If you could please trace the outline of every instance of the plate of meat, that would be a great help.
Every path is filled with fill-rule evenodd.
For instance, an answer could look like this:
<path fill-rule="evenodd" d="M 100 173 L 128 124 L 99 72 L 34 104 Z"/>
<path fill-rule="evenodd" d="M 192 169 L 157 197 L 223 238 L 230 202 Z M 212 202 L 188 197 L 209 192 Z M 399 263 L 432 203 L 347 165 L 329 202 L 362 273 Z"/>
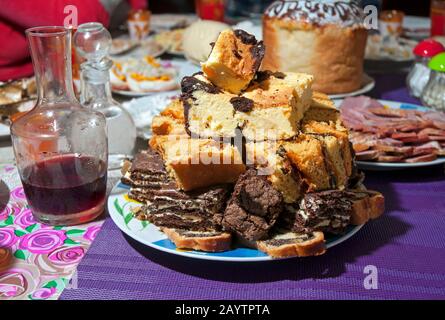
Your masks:
<path fill-rule="evenodd" d="M 343 122 L 350 129 L 350 138 L 355 152 L 358 165 L 361 169 L 376 170 L 391 170 L 445 164 L 445 113 L 416 105 L 398 102 L 382 100 L 377 100 L 364 96 L 347 98 L 343 100 L 337 100 L 336 104 L 340 109 Z"/>

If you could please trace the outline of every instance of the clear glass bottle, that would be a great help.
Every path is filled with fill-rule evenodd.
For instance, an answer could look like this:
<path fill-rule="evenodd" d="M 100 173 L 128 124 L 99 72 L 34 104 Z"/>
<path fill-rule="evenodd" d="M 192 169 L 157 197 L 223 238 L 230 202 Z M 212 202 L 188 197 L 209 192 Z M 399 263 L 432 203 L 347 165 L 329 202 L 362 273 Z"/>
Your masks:
<path fill-rule="evenodd" d="M 407 86 L 412 96 L 419 98 L 423 91 L 429 80 L 431 71 L 428 65 L 431 60 L 431 58 L 445 50 L 444 46 L 440 43 L 436 41 L 431 39 L 427 39 L 420 42 L 413 50 L 415 57 L 415 62 L 411 70 L 408 75 L 407 80 Z"/>
<path fill-rule="evenodd" d="M 420 96 L 430 77 L 430 70 L 428 67 L 428 63 L 431 58 L 416 56 L 414 65 L 408 75 L 407 80 L 407 86 L 409 91 L 411 95 L 418 98 Z"/>
<path fill-rule="evenodd" d="M 429 80 L 421 96 L 421 100 L 424 105 L 443 112 L 445 111 L 445 53 L 441 53 L 432 58 L 429 64 L 429 68 L 431 69 L 431 75 Z"/>
<path fill-rule="evenodd" d="M 106 116 L 108 136 L 109 163 L 109 169 L 117 169 L 121 167 L 123 160 L 133 154 L 136 140 L 136 127 L 129 113 L 116 101 L 112 97 L 110 85 L 109 71 L 112 66 L 112 62 L 108 57 L 109 51 L 111 47 L 111 36 L 101 23 L 87 23 L 79 26 L 74 37 L 74 44 L 79 55 L 87 60 L 81 65 L 81 91 L 80 100 L 81 104 L 87 107 L 100 112 Z"/>
<path fill-rule="evenodd" d="M 71 66 L 71 31 L 62 27 L 37 27 L 26 30 L 30 48 L 37 85 L 38 97 L 36 105 L 32 110 L 14 121 L 11 127 L 11 134 L 16 161 L 27 200 L 36 219 L 43 223 L 53 225 L 70 225 L 84 223 L 97 217 L 104 209 L 106 194 L 107 170 L 107 141 L 105 117 L 99 112 L 82 107 L 76 99 L 73 90 Z"/>

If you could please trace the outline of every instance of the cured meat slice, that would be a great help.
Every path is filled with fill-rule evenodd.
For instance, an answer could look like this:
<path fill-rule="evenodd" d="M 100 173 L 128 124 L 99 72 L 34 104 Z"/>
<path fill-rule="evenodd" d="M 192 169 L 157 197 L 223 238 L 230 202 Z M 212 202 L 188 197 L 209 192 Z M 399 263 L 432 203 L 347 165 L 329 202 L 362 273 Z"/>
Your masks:
<path fill-rule="evenodd" d="M 417 133 L 413 132 L 409 132 L 403 133 L 398 132 L 391 135 L 393 136 L 390 136 L 394 139 L 402 140 L 403 139 L 413 138 L 417 138 Z"/>
<path fill-rule="evenodd" d="M 377 143 L 374 148 L 377 150 L 385 152 L 395 153 L 399 155 L 404 155 L 405 157 L 410 156 L 413 152 L 413 147 L 407 146 L 402 147 L 398 147 L 394 146 L 381 144 Z"/>
<path fill-rule="evenodd" d="M 374 160 L 378 158 L 381 153 L 377 150 L 369 150 L 365 151 L 356 153 L 356 160 L 361 161 L 365 161 Z"/>
<path fill-rule="evenodd" d="M 401 118 L 406 117 L 407 112 L 405 111 L 407 110 L 398 109 L 394 109 L 382 107 L 376 108 L 377 107 L 372 107 L 367 109 L 374 114 L 379 116 L 386 117 L 390 117 Z"/>
<path fill-rule="evenodd" d="M 378 142 L 379 144 L 383 145 L 394 146 L 401 147 L 405 144 L 403 142 L 395 139 L 389 138 L 382 138 L 384 139 L 379 139 Z"/>
<path fill-rule="evenodd" d="M 429 155 L 424 155 L 412 158 L 408 158 L 404 160 L 407 163 L 413 163 L 428 162 L 433 161 L 437 159 L 437 155 L 435 154 L 427 154 Z"/>
<path fill-rule="evenodd" d="M 441 146 L 440 145 L 437 141 L 430 141 L 432 142 L 425 143 L 421 145 L 414 146 L 413 149 L 413 155 L 415 156 L 429 154 L 436 154 L 442 150 Z"/>
<path fill-rule="evenodd" d="M 404 156 L 398 155 L 380 155 L 377 160 L 380 162 L 402 162 L 404 158 Z"/>
<path fill-rule="evenodd" d="M 400 138 L 398 139 L 405 143 L 422 143 L 427 142 L 432 140 L 426 135 L 417 135 L 414 137 Z"/>
<path fill-rule="evenodd" d="M 434 128 L 425 128 L 418 132 L 418 134 L 430 135 L 437 136 L 445 136 L 445 130 L 442 130 Z"/>
<path fill-rule="evenodd" d="M 438 136 L 428 135 L 429 139 L 433 141 L 445 141 L 445 136 Z"/>

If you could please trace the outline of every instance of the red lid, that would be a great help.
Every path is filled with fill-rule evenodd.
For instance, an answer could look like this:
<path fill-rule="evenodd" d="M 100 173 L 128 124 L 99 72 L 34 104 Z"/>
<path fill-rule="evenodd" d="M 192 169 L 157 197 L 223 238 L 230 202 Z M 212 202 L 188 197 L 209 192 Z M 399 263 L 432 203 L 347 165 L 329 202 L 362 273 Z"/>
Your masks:
<path fill-rule="evenodd" d="M 433 57 L 438 54 L 445 51 L 445 47 L 439 42 L 432 39 L 429 39 L 422 41 L 415 47 L 413 51 L 415 55 L 423 57 Z"/>

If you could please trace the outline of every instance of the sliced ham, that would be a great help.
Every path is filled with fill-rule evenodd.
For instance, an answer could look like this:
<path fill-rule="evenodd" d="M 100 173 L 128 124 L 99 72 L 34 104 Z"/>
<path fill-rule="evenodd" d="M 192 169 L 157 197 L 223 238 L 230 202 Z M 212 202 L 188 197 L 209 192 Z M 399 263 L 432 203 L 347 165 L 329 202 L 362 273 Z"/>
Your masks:
<path fill-rule="evenodd" d="M 432 141 L 445 141 L 445 136 L 440 136 L 428 135 L 429 139 Z"/>
<path fill-rule="evenodd" d="M 411 138 L 417 138 L 417 133 L 413 132 L 407 132 L 405 133 L 396 133 L 392 134 L 391 138 L 399 140 Z"/>
<path fill-rule="evenodd" d="M 381 144 L 393 146 L 401 147 L 405 144 L 403 142 L 395 139 L 389 138 L 382 138 L 384 139 L 379 139 L 379 144 Z"/>
<path fill-rule="evenodd" d="M 429 154 L 437 154 L 437 153 L 442 151 L 442 148 L 440 144 L 436 141 L 430 141 L 430 142 L 419 145 L 413 147 L 413 155 L 415 156 Z"/>
<path fill-rule="evenodd" d="M 434 160 L 438 156 L 445 155 L 445 113 L 436 111 L 429 111 L 425 112 L 416 110 L 396 109 L 387 108 L 377 101 L 365 96 L 345 98 L 340 108 L 342 119 L 346 127 L 350 129 L 350 138 L 357 156 L 357 160 L 370 161 L 375 160 L 385 162 L 398 162 L 402 161 L 413 162 L 428 161 Z"/>
<path fill-rule="evenodd" d="M 386 117 L 397 118 L 401 118 L 406 117 L 407 113 L 406 110 L 396 109 L 387 108 L 383 107 L 377 107 L 379 108 L 373 107 L 371 107 L 367 109 L 372 113 L 379 116 Z"/>
<path fill-rule="evenodd" d="M 410 158 L 405 159 L 404 161 L 407 163 L 413 163 L 428 162 L 433 161 L 437 159 L 437 155 L 435 154 L 427 154 L 429 155 L 424 155 L 416 157 Z"/>
<path fill-rule="evenodd" d="M 380 155 L 377 160 L 380 162 L 402 162 L 404 158 L 404 156 L 388 155 Z"/>
<path fill-rule="evenodd" d="M 445 130 L 442 130 L 434 128 L 425 128 L 418 132 L 420 134 L 438 136 L 445 136 Z"/>
<path fill-rule="evenodd" d="M 432 121 L 432 122 L 434 126 L 435 127 L 439 129 L 445 130 L 445 113 L 441 112 L 433 111 L 429 111 L 424 113 L 420 116 L 424 119 L 428 121 Z"/>
<path fill-rule="evenodd" d="M 381 151 L 386 152 L 393 153 L 407 157 L 413 154 L 413 147 L 407 146 L 403 147 L 399 147 L 387 145 L 385 145 L 377 143 L 375 146 L 375 149 Z"/>
<path fill-rule="evenodd" d="M 403 138 L 401 138 L 397 139 L 405 143 L 418 143 L 416 144 L 427 142 L 432 140 L 426 135 L 418 135 L 416 134 L 415 136 Z"/>
<path fill-rule="evenodd" d="M 369 151 L 365 151 L 356 153 L 356 160 L 363 161 L 368 161 L 377 159 L 379 157 L 380 153 L 378 150 L 367 150 Z"/>

